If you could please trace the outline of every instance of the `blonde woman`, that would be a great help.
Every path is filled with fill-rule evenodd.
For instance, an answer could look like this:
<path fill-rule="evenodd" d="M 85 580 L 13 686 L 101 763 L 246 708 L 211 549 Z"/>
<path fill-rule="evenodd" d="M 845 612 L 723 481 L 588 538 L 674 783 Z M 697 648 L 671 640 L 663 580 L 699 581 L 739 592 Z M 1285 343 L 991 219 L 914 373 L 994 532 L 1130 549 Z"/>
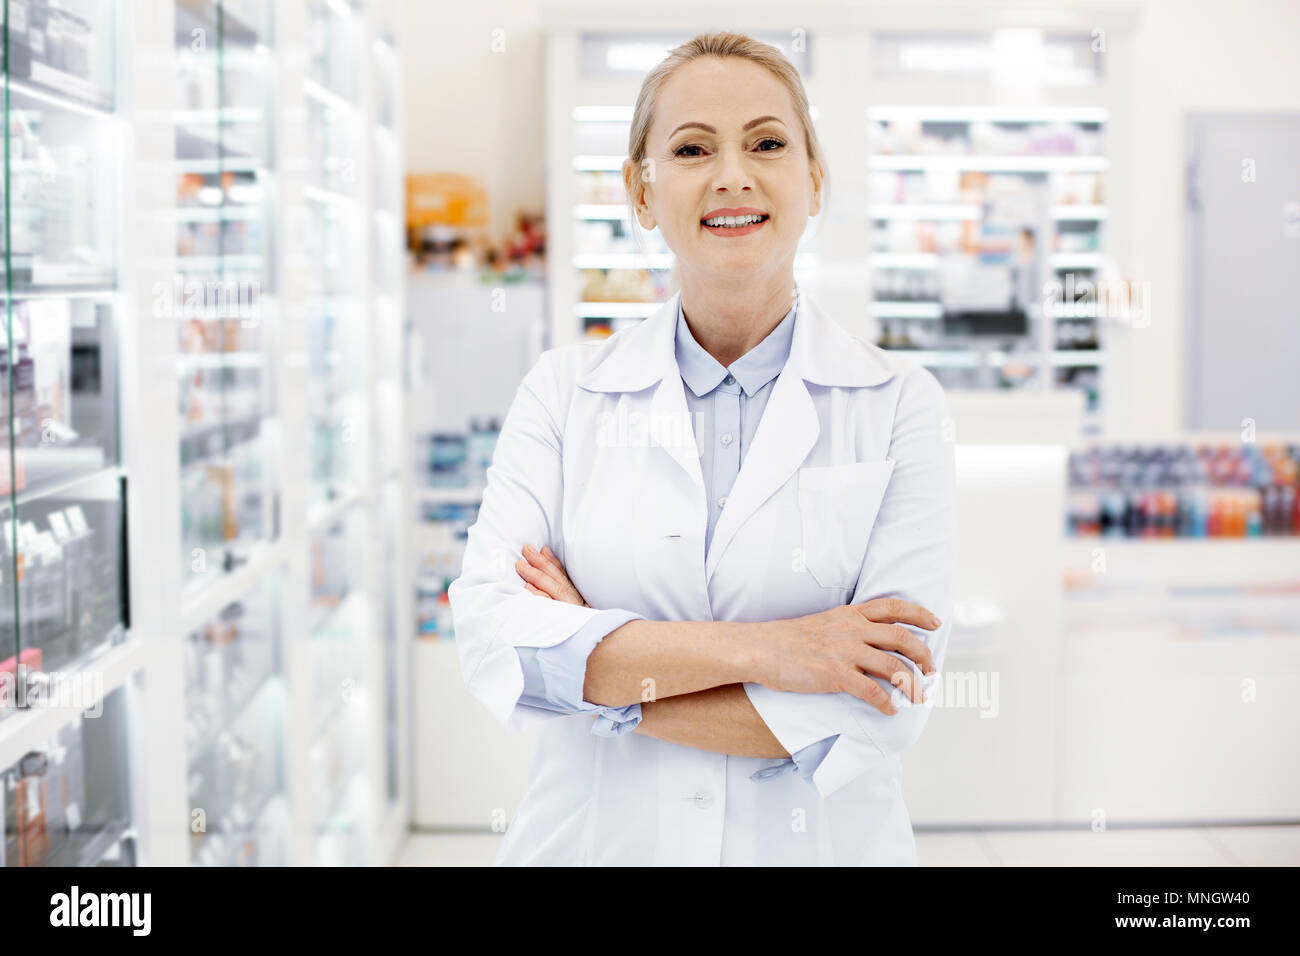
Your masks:
<path fill-rule="evenodd" d="M 646 77 L 637 100 L 622 174 L 641 227 L 659 230 L 676 258 L 682 289 L 642 323 L 606 339 L 548 350 L 524 379 L 506 419 L 451 602 L 462 668 L 469 689 L 511 730 L 541 723 L 526 793 L 496 859 L 499 864 L 737 865 L 914 864 L 915 846 L 900 786 L 899 753 L 918 738 L 931 708 L 924 696 L 944 658 L 952 605 L 954 485 L 951 447 L 943 441 L 944 398 L 932 374 L 849 335 L 795 286 L 793 263 L 800 237 L 825 200 L 826 168 L 798 73 L 779 51 L 742 34 L 701 35 L 677 48 Z"/>

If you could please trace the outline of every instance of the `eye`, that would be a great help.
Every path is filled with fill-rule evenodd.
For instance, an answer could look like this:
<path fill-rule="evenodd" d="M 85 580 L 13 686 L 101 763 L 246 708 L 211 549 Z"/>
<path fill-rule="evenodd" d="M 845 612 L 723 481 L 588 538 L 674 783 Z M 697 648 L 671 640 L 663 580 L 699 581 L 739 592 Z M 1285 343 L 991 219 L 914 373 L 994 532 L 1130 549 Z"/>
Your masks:
<path fill-rule="evenodd" d="M 782 141 L 774 137 L 766 137 L 760 141 L 758 145 L 760 147 L 759 151 L 774 151 L 787 145 Z M 765 144 L 775 144 L 769 149 L 761 149 Z"/>
<path fill-rule="evenodd" d="M 674 151 L 673 155 L 686 158 L 695 158 L 703 153 L 686 153 L 685 150 L 703 150 L 698 144 L 686 144 L 679 147 Z"/>

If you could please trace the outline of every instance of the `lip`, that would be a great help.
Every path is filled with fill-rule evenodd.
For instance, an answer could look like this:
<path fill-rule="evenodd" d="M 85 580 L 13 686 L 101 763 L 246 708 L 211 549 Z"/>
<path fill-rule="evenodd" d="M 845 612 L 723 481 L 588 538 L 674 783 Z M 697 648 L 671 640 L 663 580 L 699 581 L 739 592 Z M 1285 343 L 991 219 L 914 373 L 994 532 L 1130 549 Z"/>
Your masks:
<path fill-rule="evenodd" d="M 771 216 L 765 210 L 752 207 L 738 207 L 736 208 L 722 208 L 711 211 L 701 218 L 701 223 L 707 219 L 726 216 L 757 215 Z"/>
<path fill-rule="evenodd" d="M 734 239 L 750 235 L 757 232 L 766 227 L 767 223 L 771 221 L 770 215 L 763 210 L 750 207 L 715 210 L 702 219 L 700 225 L 705 231 L 721 238 Z M 740 216 L 742 215 L 758 215 L 767 217 L 760 221 L 746 226 L 730 228 L 726 227 L 713 227 L 706 224 L 704 219 L 720 216 Z"/>

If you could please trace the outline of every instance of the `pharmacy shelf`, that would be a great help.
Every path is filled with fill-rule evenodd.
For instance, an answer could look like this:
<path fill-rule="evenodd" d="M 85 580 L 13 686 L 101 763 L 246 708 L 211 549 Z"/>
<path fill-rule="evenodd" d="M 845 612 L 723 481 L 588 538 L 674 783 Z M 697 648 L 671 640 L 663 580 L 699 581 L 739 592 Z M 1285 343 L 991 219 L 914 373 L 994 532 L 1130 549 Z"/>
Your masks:
<path fill-rule="evenodd" d="M 1067 568 L 1088 573 L 1095 584 L 1113 582 L 1167 582 L 1194 586 L 1251 587 L 1300 585 L 1300 537 L 1141 538 L 1082 536 L 1066 539 L 1065 562 Z M 1104 572 L 1099 574 L 1092 571 L 1100 551 L 1104 559 Z"/>
<path fill-rule="evenodd" d="M 85 711 L 93 708 L 110 694 L 130 681 L 150 663 L 154 651 L 138 640 L 131 640 L 107 650 L 101 655 L 85 662 L 75 670 L 62 673 L 60 677 L 64 686 L 85 695 L 75 699 L 82 705 L 77 707 L 41 706 L 20 711 L 0 721 L 0 768 L 9 767 L 29 751 L 39 749 L 60 729 L 70 724 Z M 47 690 L 51 700 L 61 699 L 57 682 Z"/>
<path fill-rule="evenodd" d="M 150 125 L 124 141 L 124 208 L 134 209 L 123 252 L 124 290 L 86 291 L 148 321 L 159 266 L 201 278 L 251 274 L 260 280 L 258 321 L 242 328 L 206 307 L 180 321 L 197 351 L 141 322 L 123 341 L 123 469 L 128 477 L 131 639 L 103 655 L 120 673 L 106 689 L 132 687 L 133 752 L 150 754 L 147 771 L 131 782 L 144 864 L 190 865 L 188 766 L 198 755 L 186 735 L 186 680 L 178 645 L 214 626 L 220 634 L 257 593 L 271 593 L 267 624 L 278 648 L 279 669 L 213 715 L 247 721 L 239 707 L 284 707 L 280 791 L 252 788 L 209 833 L 257 834 L 285 840 L 285 859 L 272 846 L 260 861 L 306 865 L 324 856 L 314 836 L 318 805 L 335 794 L 315 794 L 309 742 L 313 707 L 308 633 L 314 534 L 345 518 L 358 529 L 349 606 L 356 615 L 357 742 L 341 768 L 356 801 L 348 863 L 387 863 L 409 816 L 409 707 L 404 644 L 386 638 L 413 634 L 410 550 L 399 518 L 412 508 L 405 446 L 389 448 L 389 436 L 404 437 L 404 418 L 386 432 L 375 425 L 393 404 L 404 417 L 402 361 L 403 290 L 389 275 L 403 248 L 401 194 L 381 194 L 382 183 L 401 183 L 401 95 L 397 40 L 403 33 L 403 5 L 385 0 L 349 0 L 325 4 L 232 5 L 211 0 L 138 0 L 130 37 L 118 54 L 125 102 Z M 263 509 L 255 515 L 223 516 L 213 533 L 238 546 L 233 561 L 209 556 L 210 575 L 191 575 L 182 562 L 182 460 L 197 455 L 207 467 L 249 468 L 221 489 L 258 488 Z M 356 431 L 344 483 L 315 507 L 311 452 L 313 400 L 346 392 L 348 422 L 327 422 Z M 196 24 L 209 31 L 210 61 L 198 61 L 198 71 L 215 65 L 219 39 L 226 48 L 222 109 L 181 109 L 174 44 Z M 177 414 L 182 387 L 199 375 L 256 390 L 233 404 L 201 402 L 191 421 Z M 338 305 L 330 320 L 357 330 L 357 349 L 313 348 L 308 314 Z M 23 745 L 48 738 L 52 716 L 33 713 L 0 721 L 0 739 Z M 179 230 L 222 230 L 229 242 L 178 249 Z M 355 256 L 321 244 L 323 221 L 356 241 Z M 236 863 L 235 848 L 217 841 L 198 861 Z M 341 368 L 350 373 L 346 390 L 324 377 Z M 376 135 L 338 136 L 340 122 Z M 380 84 L 387 84 L 387 113 L 379 120 Z M 343 43 L 356 45 L 357 56 L 339 55 Z M 214 722 L 202 740 L 223 732 Z"/>

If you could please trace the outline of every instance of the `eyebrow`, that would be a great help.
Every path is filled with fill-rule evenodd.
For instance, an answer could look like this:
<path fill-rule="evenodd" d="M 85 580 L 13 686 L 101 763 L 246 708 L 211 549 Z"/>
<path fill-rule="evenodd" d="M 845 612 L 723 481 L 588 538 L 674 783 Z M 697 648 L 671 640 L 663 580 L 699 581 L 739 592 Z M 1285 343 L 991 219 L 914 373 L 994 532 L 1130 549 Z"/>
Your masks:
<path fill-rule="evenodd" d="M 706 124 L 698 122 L 687 122 L 678 127 L 669 134 L 669 139 L 683 129 L 694 127 L 701 129 L 710 133 L 717 133 L 716 128 Z M 747 131 L 765 122 L 774 121 L 786 125 L 778 117 L 770 115 L 765 115 L 752 120 L 745 124 L 741 131 Z"/>

